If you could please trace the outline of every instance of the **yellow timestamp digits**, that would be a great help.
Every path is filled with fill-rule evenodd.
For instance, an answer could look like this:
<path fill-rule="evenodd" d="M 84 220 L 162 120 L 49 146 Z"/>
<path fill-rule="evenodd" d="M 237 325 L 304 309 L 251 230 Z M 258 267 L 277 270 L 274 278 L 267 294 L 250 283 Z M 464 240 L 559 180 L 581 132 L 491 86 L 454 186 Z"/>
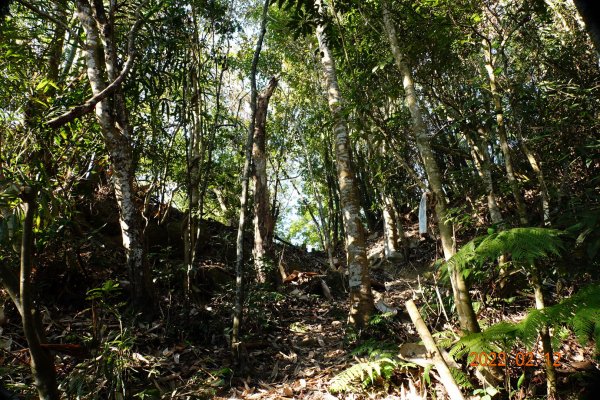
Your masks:
<path fill-rule="evenodd" d="M 514 365 L 518 367 L 535 367 L 540 366 L 543 362 L 547 365 L 551 364 L 555 367 L 560 367 L 561 365 L 562 352 L 544 353 L 542 362 L 534 352 L 518 352 L 514 354 L 508 354 L 505 352 L 470 352 L 469 354 L 470 366 L 503 367 Z"/>

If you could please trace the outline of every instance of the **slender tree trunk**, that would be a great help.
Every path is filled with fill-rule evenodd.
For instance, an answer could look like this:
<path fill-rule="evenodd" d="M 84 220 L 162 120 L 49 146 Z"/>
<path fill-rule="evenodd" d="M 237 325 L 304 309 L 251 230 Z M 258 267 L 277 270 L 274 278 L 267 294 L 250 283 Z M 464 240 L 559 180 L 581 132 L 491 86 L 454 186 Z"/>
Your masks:
<path fill-rule="evenodd" d="M 388 195 L 384 194 L 382 197 L 382 206 L 384 226 L 384 251 L 386 259 L 393 259 L 398 257 L 400 241 L 398 234 L 397 220 L 392 198 Z"/>
<path fill-rule="evenodd" d="M 274 76 L 258 98 L 255 119 L 254 139 L 252 153 L 254 168 L 253 174 L 254 190 L 254 248 L 253 252 L 254 264 L 257 276 L 257 282 L 264 283 L 267 279 L 267 273 L 266 268 L 270 250 L 272 246 L 273 232 L 273 228 L 272 215 L 270 211 L 269 192 L 267 178 L 266 123 L 269 100 L 277 85 L 278 81 Z"/>
<path fill-rule="evenodd" d="M 439 375 L 440 379 L 446 390 L 450 399 L 455 400 L 463 400 L 464 397 L 439 349 L 436 344 L 419 311 L 413 300 L 406 301 L 405 306 L 414 325 L 421 339 L 425 346 L 428 353 L 432 356 L 434 364 Z"/>
<path fill-rule="evenodd" d="M 326 179 L 328 191 L 328 229 L 331 237 L 330 246 L 334 252 L 339 242 L 339 218 L 340 212 L 338 190 L 336 182 L 330 155 L 331 147 L 329 143 L 325 146 L 324 155 L 324 160 Z"/>
<path fill-rule="evenodd" d="M 188 207 L 187 224 L 184 231 L 184 262 L 186 266 L 186 278 L 185 291 L 188 296 L 191 292 L 191 288 L 194 272 L 194 265 L 200 222 L 200 208 L 201 196 L 200 191 L 201 169 L 203 164 L 205 151 L 203 144 L 204 128 L 203 130 L 202 103 L 203 93 L 200 92 L 198 85 L 198 78 L 194 75 L 197 71 L 197 67 L 190 70 L 190 75 L 191 91 L 190 96 L 193 100 L 191 107 L 191 118 L 192 124 L 187 146 L 188 200 Z"/>
<path fill-rule="evenodd" d="M 329 107 L 333 119 L 336 151 L 336 160 L 340 193 L 340 201 L 343 214 L 343 219 L 346 242 L 347 261 L 349 276 L 349 284 L 351 307 L 349 321 L 359 328 L 364 327 L 369 320 L 374 307 L 369 272 L 369 265 L 366 252 L 364 228 L 360 219 L 360 200 L 356 180 L 351 161 L 351 145 L 347 126 L 342 107 L 342 98 L 338 84 L 334 60 L 329 48 L 324 25 L 317 25 L 316 33 L 322 57 L 322 65 L 327 87 Z M 316 0 L 315 3 L 321 15 L 325 15 L 323 0 Z"/>
<path fill-rule="evenodd" d="M 394 215 L 396 220 L 396 224 L 397 233 L 396 235 L 398 239 L 398 244 L 401 249 L 405 260 L 409 259 L 408 258 L 409 245 L 403 228 L 403 221 L 402 216 L 400 211 L 394 202 L 392 202 L 392 206 L 394 211 Z"/>
<path fill-rule="evenodd" d="M 21 254 L 20 283 L 19 281 L 20 293 L 19 300 L 23 329 L 29 348 L 31 369 L 40 400 L 58 400 L 60 396 L 57 385 L 54 358 L 50 352 L 42 347 L 41 339 L 43 333 L 39 332 L 40 326 L 36 322 L 36 315 L 33 303 L 33 296 L 31 292 L 31 280 L 33 244 L 33 223 L 36 206 L 36 198 L 37 194 L 33 188 L 25 187 L 21 194 L 25 208 L 25 218 L 23 227 Z"/>
<path fill-rule="evenodd" d="M 412 131 L 434 196 L 435 210 L 438 227 L 440 234 L 444 255 L 447 260 L 455 254 L 455 245 L 451 226 L 446 221 L 446 197 L 442 187 L 442 178 L 427 135 L 427 131 L 419 105 L 411 71 L 402 53 L 394 25 L 390 14 L 388 0 L 382 0 L 384 26 L 396 64 L 403 78 L 403 85 L 405 92 L 406 102 L 412 118 Z M 461 272 L 450 266 L 450 278 L 457 311 L 461 328 L 468 332 L 479 332 L 480 328 L 474 311 L 468 289 Z"/>
<path fill-rule="evenodd" d="M 230 212 L 229 205 L 221 189 L 217 188 L 212 188 L 213 193 L 214 193 L 222 213 L 225 221 L 226 226 L 233 226 L 234 222 L 230 216 Z"/>
<path fill-rule="evenodd" d="M 333 215 L 332 206 L 333 202 L 331 194 L 329 197 L 328 202 L 330 208 L 329 211 L 330 219 L 326 218 L 323 204 L 323 200 L 317 186 L 317 180 L 308 151 L 308 146 L 306 141 L 302 132 L 298 132 L 302 145 L 307 163 L 314 196 L 317 203 L 321 229 L 319 231 L 322 237 L 324 250 L 327 253 L 330 270 L 335 270 L 335 265 L 333 257 L 333 252 L 331 234 L 331 219 Z M 327 175 L 327 167 L 325 172 Z"/>
<path fill-rule="evenodd" d="M 236 285 L 234 305 L 231 344 L 232 353 L 235 361 L 243 368 L 243 357 L 245 353 L 243 346 L 240 340 L 241 323 L 243 318 L 243 279 L 244 249 L 243 244 L 248 198 L 248 191 L 252 154 L 253 139 L 255 127 L 255 120 L 257 105 L 257 97 L 256 76 L 258 63 L 267 26 L 267 17 L 269 4 L 269 0 L 265 0 L 262 11 L 261 25 L 253 58 L 250 72 L 251 94 L 250 104 L 251 112 L 251 116 L 245 148 L 245 158 L 242 175 L 242 192 L 240 198 L 240 211 L 236 244 Z"/>
<path fill-rule="evenodd" d="M 533 170 L 537 177 L 539 185 L 540 190 L 542 213 L 542 219 L 544 226 L 550 226 L 550 198 L 544 175 L 541 165 L 536 156 L 529 146 L 522 137 L 520 134 L 520 140 L 521 146 Z"/>
<path fill-rule="evenodd" d="M 524 201 L 514 175 L 514 171 L 509 147 L 504 119 L 501 95 L 497 87 L 491 43 L 484 38 L 483 43 L 486 70 L 488 74 L 496 115 L 498 135 L 502 152 L 504 156 L 507 175 L 516 203 L 521 226 L 526 226 L 528 222 Z M 549 355 L 550 362 L 546 364 L 547 398 L 551 400 L 556 399 L 556 373 L 553 362 L 551 339 L 548 327 L 544 326 L 540 331 L 543 351 Z M 520 136 L 521 145 L 531 165 L 538 177 L 542 199 L 543 220 L 545 224 L 549 222 L 549 197 L 543 174 L 535 157 Z M 537 310 L 545 307 L 539 269 L 534 264 L 532 274 L 532 278 Z"/>
<path fill-rule="evenodd" d="M 554 362 L 552 344 L 551 338 L 548 326 L 543 326 L 540 330 L 540 335 L 544 357 L 546 373 L 547 391 L 547 399 L 552 400 L 557 399 L 557 384 L 556 371 L 553 364 Z M 540 276 L 540 272 L 536 265 L 532 265 L 532 282 L 534 289 L 534 293 L 536 305 L 536 309 L 541 310 L 545 308 L 545 304 L 542 286 Z"/>
<path fill-rule="evenodd" d="M 123 95 L 120 90 L 111 98 L 107 98 L 97 103 L 95 109 L 97 118 L 101 127 L 106 147 L 109 153 L 113 175 L 112 180 L 119 209 L 119 216 L 131 287 L 132 300 L 134 308 L 149 316 L 153 312 L 155 296 L 143 243 L 141 213 L 134 204 L 133 177 L 134 173 L 130 129 Z M 77 14 L 86 34 L 85 48 L 88 78 L 94 95 L 98 94 L 107 87 L 104 75 L 105 71 L 109 79 L 118 76 L 116 61 L 115 46 L 112 35 L 112 22 L 105 19 L 104 11 L 99 3 L 95 14 L 98 19 L 98 25 L 103 26 L 103 33 L 101 37 L 88 0 L 77 0 Z M 105 53 L 105 62 L 100 56 Z"/>
<path fill-rule="evenodd" d="M 516 203 L 518 216 L 521 225 L 525 226 L 528 224 L 525 203 L 521 194 L 520 188 L 515 176 L 510 147 L 508 143 L 508 139 L 501 96 L 497 86 L 495 71 L 494 58 L 492 52 L 491 44 L 486 38 L 482 42 L 483 46 L 485 65 L 489 80 L 490 91 L 492 96 L 496 117 L 497 133 L 504 159 L 507 178 L 514 198 Z"/>
<path fill-rule="evenodd" d="M 484 142 L 481 137 L 483 134 L 483 128 L 479 128 L 479 132 L 480 136 L 470 134 L 466 134 L 467 139 L 470 143 L 474 163 L 478 173 L 486 186 L 488 209 L 492 223 L 498 225 L 499 225 L 503 222 L 503 218 L 497 203 L 497 197 L 495 191 L 495 187 L 491 170 L 491 162 L 489 154 L 484 146 Z"/>
<path fill-rule="evenodd" d="M 398 214 L 393 197 L 389 193 L 389 189 L 386 187 L 385 182 L 380 182 L 382 186 L 381 195 L 381 205 L 383 217 L 384 233 L 384 253 L 386 258 L 392 260 L 397 260 L 403 257 L 406 258 L 407 254 L 407 248 L 403 231 L 401 218 Z M 384 142 L 380 151 L 382 156 L 387 156 L 387 146 Z"/>

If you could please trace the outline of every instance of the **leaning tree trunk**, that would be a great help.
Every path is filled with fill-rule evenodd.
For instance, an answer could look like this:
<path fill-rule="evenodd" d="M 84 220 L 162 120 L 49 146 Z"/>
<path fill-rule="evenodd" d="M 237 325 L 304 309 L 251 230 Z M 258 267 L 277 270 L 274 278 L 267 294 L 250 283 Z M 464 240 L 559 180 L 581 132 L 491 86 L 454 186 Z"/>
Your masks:
<path fill-rule="evenodd" d="M 316 33 L 322 57 L 322 65 L 327 87 L 329 107 L 333 119 L 334 127 L 336 154 L 336 161 L 340 191 L 340 197 L 346 241 L 347 260 L 349 276 L 349 285 L 351 306 L 350 313 L 350 322 L 360 328 L 364 327 L 368 321 L 374 308 L 369 271 L 369 265 L 366 252 L 364 228 L 360 219 L 360 202 L 356 179 L 351 162 L 351 145 L 347 126 L 342 107 L 342 98 L 337 80 L 335 65 L 328 43 L 324 26 L 321 24 L 317 26 Z M 318 0 L 314 3 L 318 6 L 320 14 L 324 16 L 324 6 L 322 0 Z"/>
<path fill-rule="evenodd" d="M 434 197 L 436 217 L 444 254 L 446 261 L 455 254 L 455 247 L 451 226 L 446 221 L 446 197 L 443 191 L 441 175 L 431 147 L 419 105 L 411 71 L 402 53 L 394 25 L 390 14 L 388 0 L 382 0 L 384 26 L 396 64 L 402 76 L 406 100 L 412 119 L 412 130 Z M 454 267 L 450 267 L 450 278 L 457 311 L 461 328 L 468 332 L 479 332 L 480 328 L 474 311 L 468 289 L 461 272 Z"/>
<path fill-rule="evenodd" d="M 123 244 L 126 253 L 128 272 L 130 277 L 133 307 L 147 315 L 153 313 L 155 296 L 143 243 L 141 211 L 135 206 L 134 199 L 133 177 L 134 173 L 130 130 L 124 98 L 119 88 L 112 98 L 106 98 L 96 104 L 95 109 L 97 118 L 101 127 L 106 147 L 108 151 L 113 172 L 112 181 L 119 210 L 119 215 Z M 86 55 L 88 77 L 93 94 L 97 95 L 107 87 L 104 77 L 105 70 L 108 77 L 113 82 L 118 74 L 116 66 L 116 46 L 113 39 L 113 21 L 107 20 L 101 3 L 96 4 L 97 8 L 95 14 L 98 21 L 94 19 L 92 10 L 87 0 L 77 0 L 77 14 L 86 34 L 86 42 L 84 47 Z M 102 26 L 102 36 L 100 36 L 98 25 Z M 101 54 L 105 54 L 105 60 L 101 60 Z"/>
<path fill-rule="evenodd" d="M 258 282 L 263 283 L 267 281 L 266 270 L 268 257 L 272 242 L 274 225 L 272 219 L 273 217 L 270 211 L 269 192 L 267 181 L 267 170 L 266 166 L 267 162 L 266 143 L 266 122 L 269 100 L 277 85 L 278 81 L 274 76 L 258 98 L 256 108 L 252 155 L 254 167 L 253 175 L 254 189 L 254 244 L 253 255 L 255 268 Z"/>

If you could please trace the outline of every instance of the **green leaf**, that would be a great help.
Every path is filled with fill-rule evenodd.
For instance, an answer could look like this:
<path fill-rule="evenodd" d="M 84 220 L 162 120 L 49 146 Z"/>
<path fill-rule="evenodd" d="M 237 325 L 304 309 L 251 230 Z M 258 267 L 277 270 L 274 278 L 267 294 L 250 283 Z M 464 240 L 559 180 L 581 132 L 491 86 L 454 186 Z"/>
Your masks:
<path fill-rule="evenodd" d="M 517 388 L 520 389 L 525 380 L 525 372 L 523 372 L 519 378 L 517 382 Z"/>

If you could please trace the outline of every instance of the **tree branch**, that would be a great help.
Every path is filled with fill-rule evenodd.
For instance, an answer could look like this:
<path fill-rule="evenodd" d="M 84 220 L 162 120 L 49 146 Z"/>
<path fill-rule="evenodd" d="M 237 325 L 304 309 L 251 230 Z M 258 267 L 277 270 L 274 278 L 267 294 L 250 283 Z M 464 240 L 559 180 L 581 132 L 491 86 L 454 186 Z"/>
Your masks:
<path fill-rule="evenodd" d="M 48 20 L 53 22 L 58 25 L 66 29 L 71 35 L 72 33 L 68 25 L 56 17 L 40 9 L 34 5 L 26 1 L 22 0 L 17 0 L 15 1 L 31 11 Z"/>
<path fill-rule="evenodd" d="M 74 107 L 67 112 L 46 122 L 47 126 L 53 129 L 56 129 L 92 111 L 97 104 L 116 91 L 116 90 L 123 82 L 132 68 L 134 63 L 136 54 L 135 47 L 135 37 L 137 32 L 146 18 L 140 18 L 140 9 L 148 2 L 144 2 L 136 12 L 137 18 L 136 22 L 130 30 L 128 34 L 127 53 L 127 59 L 119 76 L 102 91 L 89 99 L 84 103 Z"/>

